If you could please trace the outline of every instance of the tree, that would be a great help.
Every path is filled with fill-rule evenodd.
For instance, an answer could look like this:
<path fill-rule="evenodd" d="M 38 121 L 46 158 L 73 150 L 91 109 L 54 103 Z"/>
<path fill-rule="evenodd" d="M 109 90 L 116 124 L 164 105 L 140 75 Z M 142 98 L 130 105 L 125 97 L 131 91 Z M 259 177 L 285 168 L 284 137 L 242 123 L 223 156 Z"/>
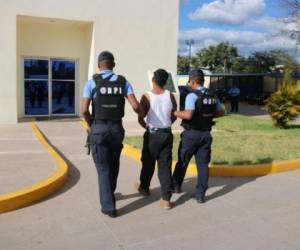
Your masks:
<path fill-rule="evenodd" d="M 189 71 L 189 57 L 179 55 L 177 61 L 177 74 L 182 75 L 187 75 Z M 193 57 L 192 56 L 191 61 L 192 68 L 201 68 L 201 64 L 200 63 L 199 58 L 195 57 Z"/>
<path fill-rule="evenodd" d="M 291 76 L 291 70 L 286 68 L 284 79 L 283 86 L 276 92 L 270 96 L 267 100 L 265 108 L 270 115 L 273 121 L 275 126 L 282 128 L 288 128 L 288 123 L 298 117 L 300 113 L 300 87 L 297 83 Z"/>
<path fill-rule="evenodd" d="M 280 1 L 284 6 L 287 12 L 287 16 L 286 17 L 281 19 L 281 21 L 283 24 L 281 29 L 279 33 L 279 35 L 284 35 L 295 41 L 295 54 L 297 53 L 298 47 L 300 44 L 300 1 L 298 0 L 280 0 Z M 292 70 L 294 67 L 298 68 L 298 64 L 293 64 L 289 66 Z"/>
<path fill-rule="evenodd" d="M 265 73 L 272 72 L 272 70 L 276 65 L 276 61 L 274 57 L 268 52 L 254 52 L 253 54 L 249 56 L 248 60 L 247 71 L 250 73 Z"/>
<path fill-rule="evenodd" d="M 277 65 L 283 65 L 288 68 L 292 69 L 296 69 L 300 66 L 299 65 L 297 61 L 294 57 L 287 53 L 281 50 L 273 50 L 271 51 L 270 52 L 271 56 L 275 59 Z"/>
<path fill-rule="evenodd" d="M 240 57 L 235 58 L 232 65 L 232 71 L 235 72 L 240 73 L 238 72 L 249 73 L 247 72 L 248 66 L 248 59 L 245 57 L 240 56 Z"/>
<path fill-rule="evenodd" d="M 281 1 L 287 8 L 289 12 L 289 15 L 298 15 L 300 10 L 300 1 L 298 0 L 281 0 Z"/>
<path fill-rule="evenodd" d="M 232 45 L 227 42 L 222 42 L 215 46 L 210 46 L 201 50 L 197 53 L 197 57 L 198 57 L 201 65 L 205 67 L 207 67 L 212 71 L 221 71 L 226 72 L 230 71 L 234 60 L 238 55 L 238 51 L 236 47 Z"/>
<path fill-rule="evenodd" d="M 194 56 L 194 57 L 191 58 L 192 68 L 201 68 L 201 63 L 199 57 Z"/>
<path fill-rule="evenodd" d="M 181 56 L 179 55 L 177 59 L 177 74 L 180 75 L 184 75 L 188 74 L 189 68 L 189 58 L 187 57 Z"/>
<path fill-rule="evenodd" d="M 280 69 L 275 66 L 285 66 L 292 69 L 296 68 L 298 64 L 295 58 L 285 52 L 281 50 L 270 50 L 272 51 L 256 52 L 252 53 L 249 57 L 238 57 L 234 60 L 232 68 L 234 72 L 257 73 L 265 73 L 276 72 Z"/>
<path fill-rule="evenodd" d="M 269 53 L 271 52 L 254 52 L 248 57 L 240 57 L 236 58 L 233 62 L 232 69 L 235 72 L 256 73 L 266 73 L 271 72 L 273 71 L 276 64 L 276 61 L 272 54 Z"/>

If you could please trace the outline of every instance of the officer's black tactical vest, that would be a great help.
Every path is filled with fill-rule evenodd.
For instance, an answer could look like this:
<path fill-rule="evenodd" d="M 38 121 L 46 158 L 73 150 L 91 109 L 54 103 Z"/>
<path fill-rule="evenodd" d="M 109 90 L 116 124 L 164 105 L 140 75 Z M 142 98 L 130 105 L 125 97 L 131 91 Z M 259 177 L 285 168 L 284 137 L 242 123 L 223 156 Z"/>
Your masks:
<path fill-rule="evenodd" d="M 180 111 L 186 110 L 185 109 L 185 104 L 186 96 L 190 93 L 192 89 L 187 85 L 183 86 L 179 86 L 180 98 Z"/>
<path fill-rule="evenodd" d="M 215 94 L 210 90 L 205 88 L 204 92 L 199 90 L 194 90 L 191 88 L 189 88 L 190 93 L 195 93 L 198 97 L 198 98 L 195 105 L 195 110 L 193 116 L 191 120 L 183 120 L 181 125 L 186 129 L 193 129 L 206 131 L 210 131 L 212 127 L 214 124 L 213 120 L 215 113 L 217 102 L 217 98 Z"/>
<path fill-rule="evenodd" d="M 104 80 L 100 74 L 94 74 L 93 78 L 97 86 L 92 90 L 92 97 L 93 119 L 96 120 L 100 120 L 117 121 L 121 120 L 124 115 L 125 101 L 125 91 L 126 79 L 122 76 L 118 76 L 117 81 L 110 81 L 112 75 Z"/>

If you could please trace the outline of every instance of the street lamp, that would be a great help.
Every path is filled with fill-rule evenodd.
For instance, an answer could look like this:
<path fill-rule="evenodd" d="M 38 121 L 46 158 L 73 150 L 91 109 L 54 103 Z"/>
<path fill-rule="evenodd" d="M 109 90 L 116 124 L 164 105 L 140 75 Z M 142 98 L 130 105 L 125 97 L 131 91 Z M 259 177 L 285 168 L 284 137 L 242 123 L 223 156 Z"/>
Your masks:
<path fill-rule="evenodd" d="M 193 39 L 188 39 L 190 40 L 186 40 L 185 42 L 188 47 L 189 45 L 189 71 L 191 70 L 192 66 L 191 53 L 192 45 L 196 43 L 195 42 Z"/>

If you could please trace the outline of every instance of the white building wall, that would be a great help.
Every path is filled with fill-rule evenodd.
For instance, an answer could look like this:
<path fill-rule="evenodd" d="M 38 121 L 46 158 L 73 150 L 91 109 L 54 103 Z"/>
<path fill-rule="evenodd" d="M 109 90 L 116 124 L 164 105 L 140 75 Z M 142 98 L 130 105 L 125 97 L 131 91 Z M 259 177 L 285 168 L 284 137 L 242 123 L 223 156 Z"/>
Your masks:
<path fill-rule="evenodd" d="M 0 31 L 2 35 L 0 37 L 0 78 L 1 76 L 0 85 L 0 123 L 17 123 L 17 93 L 16 66 L 16 19 L 9 10 L 5 15 L 0 17 Z M 2 11 L 0 9 L 0 16 Z"/>
<path fill-rule="evenodd" d="M 79 95 L 81 95 L 84 82 L 97 70 L 97 54 L 103 50 L 109 50 L 114 53 L 117 65 L 116 72 L 122 74 L 131 82 L 138 97 L 149 88 L 147 73 L 148 69 L 164 68 L 176 73 L 177 53 L 178 17 L 179 0 L 173 0 L 92 0 L 86 1 L 80 0 L 0 0 L 0 28 L 1 36 L 0 41 L 1 45 L 0 52 L 0 74 L 2 78 L 0 82 L 0 123 L 16 122 L 23 114 L 21 71 L 19 67 L 21 57 L 25 54 L 32 56 L 46 55 L 52 57 L 80 57 L 80 76 Z M 27 16 L 48 18 L 48 25 L 52 26 L 51 19 L 57 19 L 58 23 L 62 22 L 61 19 L 73 21 L 89 22 L 91 25 L 85 37 L 83 46 L 91 46 L 89 53 L 85 52 L 79 55 L 71 54 L 61 50 L 62 46 L 53 47 L 48 51 L 38 51 L 39 48 L 31 48 L 25 44 L 19 44 L 17 52 L 17 16 Z M 69 36 L 62 35 L 61 42 L 66 41 L 77 34 L 73 33 Z M 137 119 L 131 110 L 125 117 L 130 120 Z M 27 27 L 33 35 L 41 36 L 41 32 L 34 31 L 34 27 Z M 22 24 L 18 31 L 22 33 Z M 78 110 L 81 103 L 78 101 Z M 80 32 L 85 32 L 83 27 Z M 89 45 L 85 44 L 88 39 Z M 94 33 L 90 35 L 93 28 Z M 92 55 L 88 59 L 88 54 Z"/>

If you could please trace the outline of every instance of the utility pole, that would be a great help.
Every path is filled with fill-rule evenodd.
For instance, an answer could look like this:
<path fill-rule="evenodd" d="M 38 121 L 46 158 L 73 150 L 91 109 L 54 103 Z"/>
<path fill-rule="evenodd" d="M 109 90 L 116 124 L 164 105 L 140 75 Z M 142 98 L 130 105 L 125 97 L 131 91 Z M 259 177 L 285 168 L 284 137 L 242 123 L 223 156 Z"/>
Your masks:
<path fill-rule="evenodd" d="M 196 42 L 192 39 L 187 40 L 185 42 L 186 44 L 189 48 L 189 71 L 191 70 L 192 66 L 192 57 L 191 53 L 192 45 Z"/>

